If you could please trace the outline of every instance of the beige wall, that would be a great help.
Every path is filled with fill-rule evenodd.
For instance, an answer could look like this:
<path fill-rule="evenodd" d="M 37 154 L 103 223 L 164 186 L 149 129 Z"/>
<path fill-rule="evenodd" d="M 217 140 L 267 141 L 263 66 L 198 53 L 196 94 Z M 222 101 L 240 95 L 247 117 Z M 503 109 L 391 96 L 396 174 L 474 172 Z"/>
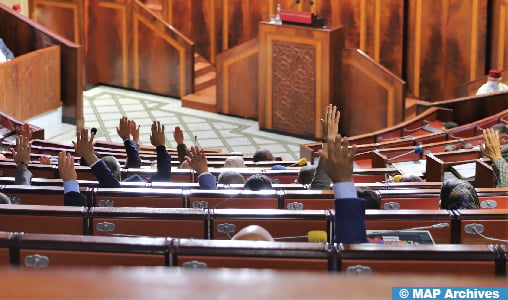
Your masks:
<path fill-rule="evenodd" d="M 28 0 L 0 0 L 0 3 L 7 5 L 8 7 L 12 7 L 12 5 L 17 3 L 21 5 L 22 13 L 23 14 L 26 16 L 27 16 L 28 10 Z"/>

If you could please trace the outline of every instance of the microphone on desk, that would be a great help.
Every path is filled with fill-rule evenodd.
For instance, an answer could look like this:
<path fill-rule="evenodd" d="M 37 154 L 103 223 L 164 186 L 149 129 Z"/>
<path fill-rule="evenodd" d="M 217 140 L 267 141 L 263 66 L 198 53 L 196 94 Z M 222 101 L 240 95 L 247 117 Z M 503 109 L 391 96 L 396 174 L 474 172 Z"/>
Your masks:
<path fill-rule="evenodd" d="M 423 155 L 423 147 L 422 145 L 418 145 L 414 147 L 412 151 L 409 151 L 393 157 L 387 159 L 388 161 L 396 159 L 404 156 L 410 154 L 415 153 L 420 155 L 420 159 L 422 159 Z"/>
<path fill-rule="evenodd" d="M 307 235 L 298 236 L 282 237 L 275 237 L 272 239 L 277 240 L 281 240 L 296 239 L 307 238 L 307 242 L 314 243 L 324 243 L 328 242 L 328 237 L 326 232 L 321 230 L 310 230 L 312 231 L 308 231 Z"/>
<path fill-rule="evenodd" d="M 432 225 L 427 226 L 417 227 L 401 229 L 393 230 L 382 230 L 378 232 L 374 231 L 370 232 L 371 233 L 394 233 L 404 231 L 424 230 L 431 229 L 442 229 L 450 227 L 448 223 L 437 223 Z"/>
<path fill-rule="evenodd" d="M 289 165 L 289 167 L 300 166 L 306 166 L 308 162 L 308 160 L 304 157 L 305 158 L 300 158 L 296 163 Z"/>
<path fill-rule="evenodd" d="M 90 131 L 93 136 L 94 134 L 94 137 L 97 133 L 97 128 L 93 127 L 92 127 Z"/>
<path fill-rule="evenodd" d="M 464 231 L 469 234 L 474 234 L 478 235 L 483 238 L 487 240 L 496 241 L 506 243 L 508 243 L 508 240 L 495 238 L 486 236 L 482 234 L 484 230 L 484 226 L 483 224 L 479 224 L 474 223 L 470 224 L 466 224 L 464 227 Z"/>

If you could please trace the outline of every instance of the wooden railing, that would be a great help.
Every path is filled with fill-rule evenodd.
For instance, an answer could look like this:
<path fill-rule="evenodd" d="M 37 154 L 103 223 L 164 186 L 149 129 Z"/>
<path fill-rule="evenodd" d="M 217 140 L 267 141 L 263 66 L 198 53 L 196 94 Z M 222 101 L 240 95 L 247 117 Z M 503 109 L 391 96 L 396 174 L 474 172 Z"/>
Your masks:
<path fill-rule="evenodd" d="M 0 28 L 0 34 L 9 48 L 13 51 L 17 58 L 3 66 L 1 82 L 7 83 L 0 93 L 0 104 L 2 111 L 18 119 L 23 120 L 54 109 L 62 105 L 62 121 L 68 123 L 75 124 L 79 127 L 83 125 L 82 97 L 83 87 L 83 50 L 80 46 L 65 39 L 22 15 L 15 12 L 3 4 L 0 4 L 0 21 L 4 24 Z M 54 45 L 58 46 L 59 50 L 43 50 L 33 54 L 29 54 L 39 49 L 47 48 Z"/>

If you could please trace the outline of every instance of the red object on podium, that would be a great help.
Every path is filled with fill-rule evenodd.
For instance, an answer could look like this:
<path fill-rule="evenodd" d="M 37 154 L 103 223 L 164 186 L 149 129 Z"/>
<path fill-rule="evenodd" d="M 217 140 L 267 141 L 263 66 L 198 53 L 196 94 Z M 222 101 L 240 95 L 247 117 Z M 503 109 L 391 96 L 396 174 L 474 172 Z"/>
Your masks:
<path fill-rule="evenodd" d="M 290 10 L 280 10 L 280 16 L 283 23 L 290 23 L 294 24 L 305 25 L 315 27 L 324 27 L 324 19 L 318 17 L 314 14 L 310 12 L 306 12 Z"/>

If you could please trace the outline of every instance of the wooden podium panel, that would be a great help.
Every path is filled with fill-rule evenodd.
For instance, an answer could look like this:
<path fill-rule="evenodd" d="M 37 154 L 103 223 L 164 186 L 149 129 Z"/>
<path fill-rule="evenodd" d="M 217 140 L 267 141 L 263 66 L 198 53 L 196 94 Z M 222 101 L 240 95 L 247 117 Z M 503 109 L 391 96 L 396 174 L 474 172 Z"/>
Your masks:
<path fill-rule="evenodd" d="M 325 106 L 331 103 L 338 104 L 340 95 L 341 55 L 344 43 L 344 37 L 342 27 L 327 29 L 288 25 L 276 25 L 263 22 L 259 24 L 259 96 L 258 119 L 260 128 L 305 137 L 321 137 L 320 117 Z"/>

